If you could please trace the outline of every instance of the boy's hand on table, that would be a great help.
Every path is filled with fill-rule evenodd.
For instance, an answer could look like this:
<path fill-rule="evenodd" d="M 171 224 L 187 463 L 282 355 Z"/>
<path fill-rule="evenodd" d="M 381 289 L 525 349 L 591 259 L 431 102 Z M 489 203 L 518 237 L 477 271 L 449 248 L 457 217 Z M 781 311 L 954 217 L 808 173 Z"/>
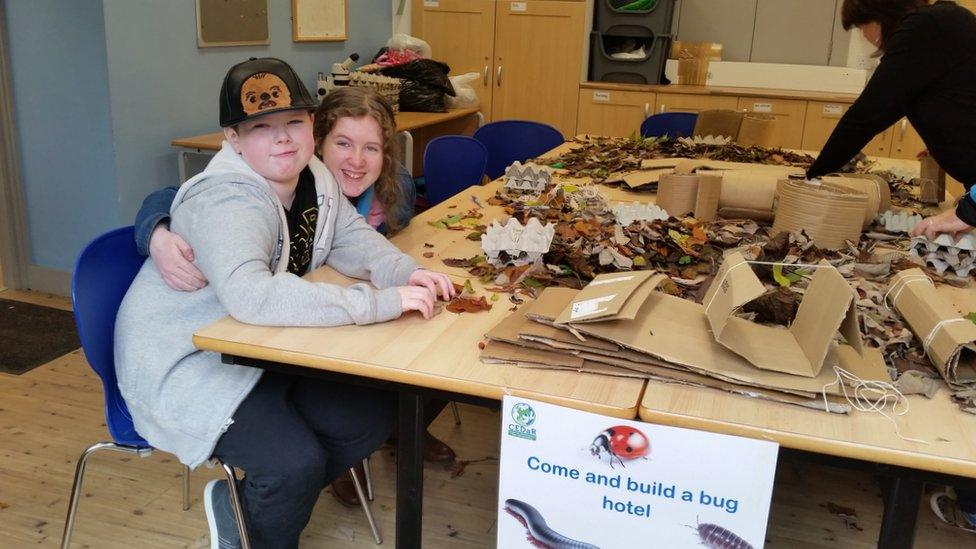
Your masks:
<path fill-rule="evenodd" d="M 434 295 L 426 287 L 420 286 L 402 286 L 397 288 L 401 299 L 401 305 L 403 313 L 415 310 L 420 312 L 425 319 L 429 319 L 433 317 L 434 313 Z"/>
<path fill-rule="evenodd" d="M 421 287 L 426 288 L 435 299 L 439 295 L 443 301 L 448 301 L 454 297 L 455 293 L 452 283 L 445 274 L 431 271 L 424 269 L 416 269 L 410 276 L 408 283 L 411 287 Z"/>
<path fill-rule="evenodd" d="M 207 285 L 208 281 L 192 262 L 194 258 L 193 250 L 183 238 L 167 229 L 164 224 L 160 224 L 154 229 L 149 242 L 150 257 L 162 276 L 165 283 L 171 288 L 181 291 L 195 291 Z"/>

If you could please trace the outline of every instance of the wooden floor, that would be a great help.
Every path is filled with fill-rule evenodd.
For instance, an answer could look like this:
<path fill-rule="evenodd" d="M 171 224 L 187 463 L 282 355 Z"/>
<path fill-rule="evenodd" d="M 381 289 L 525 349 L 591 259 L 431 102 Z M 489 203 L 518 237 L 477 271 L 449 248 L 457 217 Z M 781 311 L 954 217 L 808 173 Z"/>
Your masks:
<path fill-rule="evenodd" d="M 100 385 L 78 350 L 20 376 L 0 374 L 0 541 L 0 547 L 57 547 L 61 537 L 75 463 L 81 451 L 95 441 L 107 440 Z M 171 455 L 159 453 L 145 459 L 107 452 L 90 459 L 73 539 L 73 547 L 112 548 L 151 547 L 210 547 L 201 496 L 204 483 L 218 472 L 204 468 L 193 473 L 190 511 L 181 511 L 181 467 Z M 869 475 L 803 463 L 781 462 L 778 468 L 766 546 L 789 548 L 868 548 L 876 545 L 882 508 L 879 487 Z M 451 444 L 468 464 L 462 475 L 455 478 L 441 466 L 428 466 L 425 472 L 424 548 L 494 547 L 495 533 L 500 418 L 495 411 L 461 405 L 462 425 L 456 427 L 448 409 L 432 427 L 433 432 Z M 344 508 L 324 492 L 303 537 L 302 547 L 368 548 L 374 546 L 361 510 Z M 371 460 L 377 495 L 372 505 L 387 547 L 393 547 L 394 519 L 394 465 L 390 448 L 382 447 Z M 940 524 L 928 509 L 926 500 L 920 510 L 915 547 L 921 549 L 976 547 L 976 536 Z M 5 291 L 0 297 L 71 309 L 67 299 L 40 294 Z M 828 511 L 828 503 L 856 510 L 856 526 L 846 527 L 844 519 Z"/>

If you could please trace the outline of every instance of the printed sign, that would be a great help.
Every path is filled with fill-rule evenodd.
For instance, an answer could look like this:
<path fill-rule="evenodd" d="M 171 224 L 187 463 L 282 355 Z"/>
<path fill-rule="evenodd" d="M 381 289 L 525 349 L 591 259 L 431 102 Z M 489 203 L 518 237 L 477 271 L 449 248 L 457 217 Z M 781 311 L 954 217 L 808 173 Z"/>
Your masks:
<path fill-rule="evenodd" d="M 424 4 L 423 2 L 424 7 L 432 7 L 434 8 L 439 7 L 439 0 L 424 0 Z"/>
<path fill-rule="evenodd" d="M 510 2 L 510 12 L 527 12 L 527 6 L 526 2 Z"/>
<path fill-rule="evenodd" d="M 822 109 L 822 113 L 826 115 L 843 115 L 843 108 L 841 105 L 829 104 L 825 104 Z"/>
<path fill-rule="evenodd" d="M 593 100 L 600 102 L 606 102 L 610 101 L 611 97 L 610 92 L 606 91 L 593 91 Z"/>
<path fill-rule="evenodd" d="M 721 540 L 722 546 L 743 549 L 763 547 L 778 450 L 774 443 L 601 416 L 528 399 L 506 396 L 503 403 L 497 546 L 506 548 L 569 547 L 584 549 L 638 547 L 699 548 Z"/>
<path fill-rule="evenodd" d="M 772 113 L 772 104 L 770 103 L 757 102 L 753 104 L 753 112 L 762 113 Z"/>

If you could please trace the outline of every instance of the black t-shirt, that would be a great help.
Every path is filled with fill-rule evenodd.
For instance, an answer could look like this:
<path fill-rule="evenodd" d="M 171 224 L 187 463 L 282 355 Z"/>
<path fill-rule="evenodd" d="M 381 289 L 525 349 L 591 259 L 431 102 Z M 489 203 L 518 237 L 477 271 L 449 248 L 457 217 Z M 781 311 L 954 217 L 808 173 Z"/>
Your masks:
<path fill-rule="evenodd" d="M 310 266 L 318 213 L 317 197 L 314 178 L 310 170 L 307 166 L 300 174 L 294 200 L 290 208 L 285 210 L 290 239 L 290 247 L 288 272 L 300 276 L 304 275 Z"/>
<path fill-rule="evenodd" d="M 950 2 L 939 2 L 919 9 L 900 20 L 886 47 L 880 65 L 856 101 L 842 118 L 816 160 L 807 173 L 808 177 L 817 177 L 838 169 L 849 160 L 876 135 L 905 115 L 917 130 L 934 159 L 952 176 L 969 188 L 976 182 L 976 17 L 968 10 Z M 969 225 L 976 224 L 976 203 L 967 196 L 957 207 L 958 216 Z"/>

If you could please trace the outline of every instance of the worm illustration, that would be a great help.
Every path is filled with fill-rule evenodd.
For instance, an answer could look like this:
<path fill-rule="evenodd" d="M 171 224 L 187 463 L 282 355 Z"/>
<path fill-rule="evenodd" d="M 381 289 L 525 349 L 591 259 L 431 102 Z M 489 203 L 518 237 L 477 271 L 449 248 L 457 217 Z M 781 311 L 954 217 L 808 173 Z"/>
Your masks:
<path fill-rule="evenodd" d="M 699 523 L 695 528 L 704 545 L 712 549 L 753 549 L 752 545 L 731 531 L 715 524 L 703 524 Z"/>
<path fill-rule="evenodd" d="M 538 511 L 532 506 L 522 501 L 508 498 L 505 502 L 505 510 L 519 521 L 528 531 L 527 539 L 534 545 L 542 549 L 600 549 L 594 545 L 569 538 L 553 530 Z M 744 547 L 751 549 L 747 543 Z"/>

